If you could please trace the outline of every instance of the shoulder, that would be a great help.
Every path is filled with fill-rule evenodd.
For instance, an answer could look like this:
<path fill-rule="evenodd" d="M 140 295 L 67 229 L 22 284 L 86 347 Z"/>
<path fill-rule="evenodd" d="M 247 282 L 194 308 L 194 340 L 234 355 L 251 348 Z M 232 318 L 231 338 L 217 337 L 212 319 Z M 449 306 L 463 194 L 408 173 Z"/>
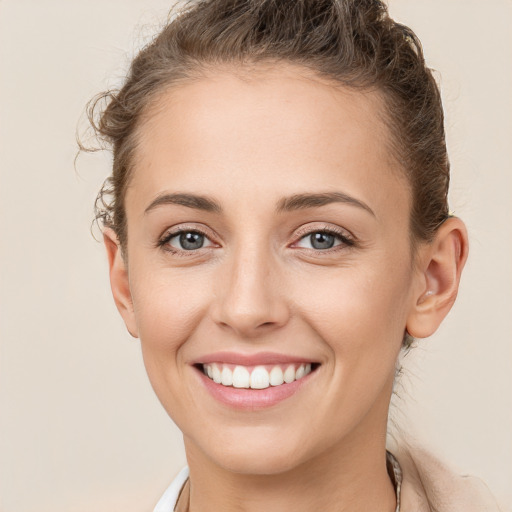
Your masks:
<path fill-rule="evenodd" d="M 401 511 L 406 512 L 412 511 L 419 512 L 429 512 L 433 510 L 440 512 L 503 512 L 499 505 L 484 482 L 475 476 L 460 474 L 431 452 L 421 446 L 413 445 L 408 442 L 403 442 L 389 449 L 397 460 L 402 473 L 401 494 Z"/>

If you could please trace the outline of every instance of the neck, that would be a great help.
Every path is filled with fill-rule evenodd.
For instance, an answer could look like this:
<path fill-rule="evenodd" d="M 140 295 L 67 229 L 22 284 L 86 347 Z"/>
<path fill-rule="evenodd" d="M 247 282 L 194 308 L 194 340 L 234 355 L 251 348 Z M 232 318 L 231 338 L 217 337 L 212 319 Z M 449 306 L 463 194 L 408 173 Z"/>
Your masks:
<path fill-rule="evenodd" d="M 313 510 L 328 512 L 394 512 L 396 507 L 395 491 L 386 468 L 385 424 L 379 436 L 361 429 L 344 439 L 342 443 L 286 472 L 268 475 L 256 475 L 235 473 L 220 467 L 210 460 L 185 437 L 185 442 L 190 470 L 190 512 L 206 510 L 210 512 L 262 512 L 281 512 L 288 509 L 297 512 L 309 512 Z"/>

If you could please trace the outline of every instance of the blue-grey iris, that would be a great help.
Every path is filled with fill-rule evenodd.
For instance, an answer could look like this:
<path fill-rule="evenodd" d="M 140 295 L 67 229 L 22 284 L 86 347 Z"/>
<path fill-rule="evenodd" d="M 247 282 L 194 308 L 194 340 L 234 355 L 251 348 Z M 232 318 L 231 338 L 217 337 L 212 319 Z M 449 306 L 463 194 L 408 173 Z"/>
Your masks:
<path fill-rule="evenodd" d="M 326 233 L 317 232 L 319 233 L 314 233 L 310 235 L 311 246 L 315 249 L 328 249 L 334 246 L 335 238 L 334 236 Z"/>
<path fill-rule="evenodd" d="M 193 250 L 198 249 L 202 247 L 204 243 L 204 235 L 196 232 L 185 232 L 180 235 L 179 239 L 181 247 L 186 250 Z"/>

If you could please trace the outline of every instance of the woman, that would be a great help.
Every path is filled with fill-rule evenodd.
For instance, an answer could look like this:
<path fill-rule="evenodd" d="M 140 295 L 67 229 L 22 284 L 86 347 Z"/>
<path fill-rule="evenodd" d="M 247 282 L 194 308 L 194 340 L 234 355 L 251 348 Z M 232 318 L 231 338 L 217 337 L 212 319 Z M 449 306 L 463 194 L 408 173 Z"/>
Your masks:
<path fill-rule="evenodd" d="M 99 196 L 98 217 L 102 222 L 114 299 L 130 333 L 140 339 L 148 376 L 164 408 L 183 432 L 188 464 L 161 499 L 155 511 L 299 510 L 352 511 L 500 510 L 481 482 L 456 476 L 428 454 L 401 442 L 392 453 L 386 451 L 387 417 L 400 351 L 408 349 L 414 337 L 425 338 L 436 330 L 453 305 L 469 247 L 463 221 L 448 214 L 447 197 L 449 173 L 440 96 L 417 39 L 410 29 L 391 21 L 382 2 L 366 0 L 211 0 L 195 2 L 179 13 L 133 63 L 125 84 L 101 113 L 95 128 L 114 148 L 113 174 Z"/>

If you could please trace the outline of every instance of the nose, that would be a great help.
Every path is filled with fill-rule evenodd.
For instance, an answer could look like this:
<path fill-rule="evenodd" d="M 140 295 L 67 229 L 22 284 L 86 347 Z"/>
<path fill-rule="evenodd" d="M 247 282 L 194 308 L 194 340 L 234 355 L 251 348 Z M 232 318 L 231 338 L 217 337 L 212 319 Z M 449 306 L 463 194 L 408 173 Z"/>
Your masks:
<path fill-rule="evenodd" d="M 233 254 L 229 261 L 225 261 L 223 271 L 216 285 L 215 301 L 212 307 L 212 314 L 214 322 L 225 330 L 230 330 L 239 337 L 252 339 L 272 331 L 285 325 L 288 321 L 290 314 L 285 295 L 285 289 L 276 264 L 266 251 L 253 248 L 238 252 Z"/>

